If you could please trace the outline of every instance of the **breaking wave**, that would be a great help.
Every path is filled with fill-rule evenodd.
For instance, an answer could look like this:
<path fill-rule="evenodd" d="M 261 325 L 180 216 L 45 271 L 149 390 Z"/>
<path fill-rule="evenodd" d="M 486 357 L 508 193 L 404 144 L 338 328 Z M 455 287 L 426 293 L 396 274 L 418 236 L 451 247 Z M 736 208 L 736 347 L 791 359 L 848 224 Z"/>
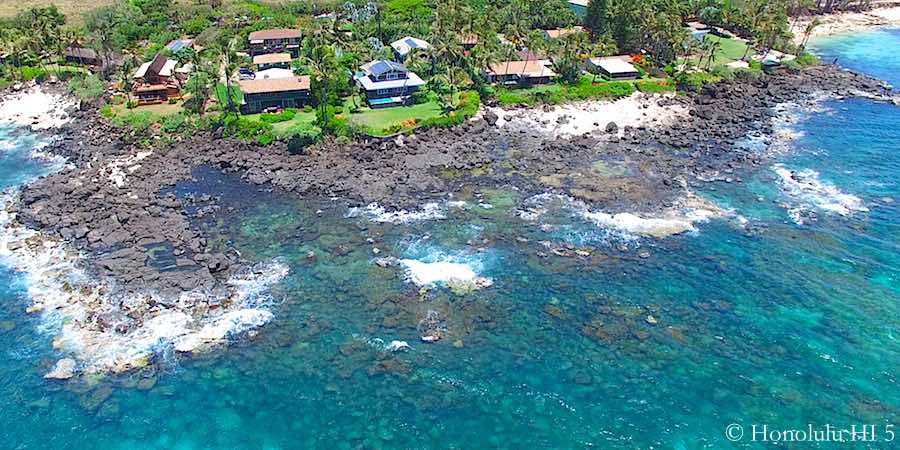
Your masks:
<path fill-rule="evenodd" d="M 177 299 L 163 298 L 157 293 L 122 293 L 111 282 L 101 282 L 90 277 L 83 267 L 84 256 L 72 251 L 63 243 L 49 238 L 18 223 L 9 208 L 16 199 L 12 194 L 6 193 L 0 199 L 0 262 L 21 273 L 31 301 L 28 312 L 41 315 L 42 321 L 39 331 L 53 335 L 53 346 L 75 361 L 75 372 L 91 373 L 112 371 L 121 372 L 146 365 L 155 357 L 174 349 L 182 353 L 199 352 L 227 343 L 228 339 L 269 322 L 274 317 L 268 309 L 272 302 L 267 290 L 288 275 L 288 266 L 277 260 L 258 264 L 234 275 L 227 282 L 226 292 L 215 293 L 198 290 L 182 293 Z"/>
<path fill-rule="evenodd" d="M 854 195 L 845 193 L 829 182 L 821 180 L 818 172 L 811 169 L 805 169 L 797 171 L 788 169 L 783 164 L 777 164 L 772 168 L 778 176 L 778 180 L 781 191 L 796 202 L 787 206 L 793 222 L 801 225 L 814 211 L 818 210 L 843 216 L 848 216 L 856 212 L 867 212 L 868 209 L 860 198 Z"/>

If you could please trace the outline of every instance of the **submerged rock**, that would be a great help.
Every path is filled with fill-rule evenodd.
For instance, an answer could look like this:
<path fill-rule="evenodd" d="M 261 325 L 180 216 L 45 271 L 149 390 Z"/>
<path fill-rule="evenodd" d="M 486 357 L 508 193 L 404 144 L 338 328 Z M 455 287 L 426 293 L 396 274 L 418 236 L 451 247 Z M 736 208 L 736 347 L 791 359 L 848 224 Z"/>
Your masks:
<path fill-rule="evenodd" d="M 64 358 L 59 360 L 51 371 L 44 375 L 44 378 L 49 379 L 54 379 L 63 380 L 71 378 L 75 375 L 77 362 L 75 360 L 70 358 Z"/>

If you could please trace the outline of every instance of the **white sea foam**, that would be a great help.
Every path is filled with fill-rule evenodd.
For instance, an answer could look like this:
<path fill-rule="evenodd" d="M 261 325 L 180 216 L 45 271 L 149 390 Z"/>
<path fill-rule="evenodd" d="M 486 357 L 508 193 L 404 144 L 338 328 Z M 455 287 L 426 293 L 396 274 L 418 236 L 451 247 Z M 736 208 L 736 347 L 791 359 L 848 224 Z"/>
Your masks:
<path fill-rule="evenodd" d="M 786 205 L 793 221 L 798 224 L 804 224 L 804 217 L 814 210 L 819 210 L 844 216 L 848 216 L 856 212 L 865 212 L 869 210 L 860 198 L 854 195 L 845 193 L 829 182 L 821 180 L 818 172 L 811 169 L 805 169 L 797 171 L 790 170 L 781 164 L 777 164 L 772 168 L 778 176 L 779 186 L 783 192 L 797 203 Z"/>
<path fill-rule="evenodd" d="M 372 203 L 364 207 L 360 207 L 351 208 L 347 215 L 348 218 L 363 216 L 368 218 L 374 222 L 399 224 L 427 220 L 438 220 L 446 218 L 446 211 L 437 203 L 431 202 L 423 205 L 421 209 L 416 211 L 399 210 L 389 211 L 376 203 Z"/>
<path fill-rule="evenodd" d="M 65 110 L 76 105 L 72 99 L 62 95 L 44 92 L 38 84 L 26 90 L 9 96 L 0 105 L 0 123 L 7 122 L 22 126 L 26 126 L 38 130 L 61 127 L 71 119 Z"/>
<path fill-rule="evenodd" d="M 470 264 L 449 262 L 450 261 L 425 262 L 409 259 L 401 259 L 400 262 L 405 268 L 411 282 L 421 286 L 440 284 L 453 280 L 460 281 L 473 281 L 478 275 Z"/>
<path fill-rule="evenodd" d="M 54 346 L 78 361 L 78 370 L 86 373 L 128 370 L 145 364 L 152 358 L 174 348 L 181 352 L 203 351 L 214 345 L 225 343 L 228 338 L 264 324 L 273 318 L 267 307 L 272 302 L 266 290 L 287 275 L 288 267 L 278 260 L 255 266 L 232 277 L 228 282 L 228 293 L 216 295 L 198 290 L 181 294 L 175 301 L 165 301 L 155 293 L 120 293 L 113 284 L 91 279 L 82 268 L 83 256 L 67 249 L 63 243 L 46 238 L 37 232 L 20 225 L 7 210 L 14 197 L 6 193 L 0 200 L 0 262 L 22 273 L 32 305 L 28 310 L 41 315 L 43 331 L 54 335 Z M 129 323 L 123 316 L 123 305 L 144 307 L 137 320 Z M 115 326 L 102 326 L 97 319 L 105 315 L 115 324 L 130 323 L 125 330 Z M 169 308 L 151 305 L 172 304 Z"/>
<path fill-rule="evenodd" d="M 540 194 L 527 200 L 518 215 L 525 221 L 537 222 L 552 210 L 558 210 L 566 212 L 572 216 L 582 218 L 605 229 L 616 232 L 618 237 L 628 239 L 636 239 L 640 237 L 649 237 L 662 238 L 684 233 L 697 231 L 696 223 L 705 222 L 713 218 L 736 215 L 732 212 L 727 211 L 708 201 L 688 192 L 676 205 L 653 214 L 634 213 L 630 212 L 614 213 L 593 210 L 585 203 L 562 194 Z"/>
<path fill-rule="evenodd" d="M 407 280 L 416 285 L 425 287 L 440 286 L 448 287 L 452 289 L 475 290 L 491 286 L 494 282 L 490 279 L 479 274 L 484 270 L 484 253 L 470 254 L 465 253 L 449 254 L 440 250 L 429 249 L 424 257 L 416 259 L 410 258 L 398 260 L 400 264 L 404 269 Z"/>

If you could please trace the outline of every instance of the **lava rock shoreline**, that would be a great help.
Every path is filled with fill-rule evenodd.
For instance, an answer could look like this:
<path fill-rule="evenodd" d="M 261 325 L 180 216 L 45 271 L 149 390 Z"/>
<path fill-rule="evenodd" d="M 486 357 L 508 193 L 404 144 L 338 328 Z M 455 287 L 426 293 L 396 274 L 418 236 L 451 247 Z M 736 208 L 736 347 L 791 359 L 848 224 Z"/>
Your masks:
<path fill-rule="evenodd" d="M 139 147 L 131 135 L 111 125 L 90 108 L 72 112 L 73 121 L 55 133 L 56 139 L 45 151 L 68 158 L 68 167 L 21 188 L 19 204 L 12 206 L 21 224 L 64 242 L 88 256 L 90 272 L 130 292 L 158 292 L 174 298 L 178 293 L 197 289 L 216 290 L 234 273 L 249 264 L 235 251 L 218 252 L 208 249 L 206 238 L 185 209 L 192 200 L 202 205 L 214 205 L 215 199 L 178 199 L 172 194 L 162 194 L 181 180 L 190 179 L 195 168 L 205 165 L 242 176 L 250 184 L 270 186 L 294 195 L 315 198 L 340 198 L 359 206 L 375 202 L 387 208 L 412 208 L 468 186 L 481 187 L 511 186 L 526 194 L 560 192 L 607 211 L 652 212 L 672 205 L 684 195 L 685 188 L 710 173 L 728 173 L 764 163 L 766 155 L 735 145 L 751 132 L 769 134 L 775 106 L 789 102 L 802 102 L 821 94 L 834 97 L 860 96 L 891 101 L 892 91 L 880 81 L 831 66 L 818 66 L 754 78 L 746 76 L 704 87 L 699 93 L 683 96 L 648 96 L 645 101 L 681 105 L 689 108 L 689 116 L 670 126 L 625 128 L 603 122 L 595 132 L 562 140 L 518 127 L 497 127 L 490 112 L 452 129 L 432 129 L 386 140 L 372 139 L 344 145 L 328 140 L 295 154 L 279 143 L 264 148 L 222 137 L 215 132 L 203 133 L 159 153 L 149 152 Z M 162 271 L 150 264 L 147 245 L 170 245 L 179 270 Z M 597 161 L 608 161 L 629 166 L 632 176 L 607 178 L 592 176 L 590 167 Z"/>

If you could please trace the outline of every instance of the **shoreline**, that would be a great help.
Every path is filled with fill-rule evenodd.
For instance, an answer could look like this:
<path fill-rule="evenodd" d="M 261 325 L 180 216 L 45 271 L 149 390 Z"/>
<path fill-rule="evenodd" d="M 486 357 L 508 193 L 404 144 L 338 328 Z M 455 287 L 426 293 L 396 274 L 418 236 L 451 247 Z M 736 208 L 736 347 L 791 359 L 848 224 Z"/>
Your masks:
<path fill-rule="evenodd" d="M 862 12 L 840 12 L 830 14 L 800 17 L 794 24 L 794 44 L 802 43 L 804 29 L 815 19 L 819 19 L 822 23 L 815 28 L 810 36 L 810 40 L 840 34 L 864 31 L 884 27 L 900 27 L 900 6 L 892 6 L 894 7 L 876 8 Z"/>
<path fill-rule="evenodd" d="M 269 187 L 287 195 L 342 199 L 350 205 L 381 205 L 387 212 L 417 208 L 466 188 L 512 187 L 527 198 L 546 193 L 564 195 L 584 204 L 597 225 L 619 227 L 654 239 L 692 230 L 692 222 L 673 213 L 690 198 L 691 186 L 717 175 L 762 166 L 766 156 L 734 146 L 751 131 L 771 135 L 775 105 L 803 100 L 821 91 L 833 96 L 886 96 L 889 92 L 879 81 L 826 65 L 757 79 L 743 79 L 706 86 L 700 93 L 682 97 L 645 97 L 634 111 L 681 111 L 664 125 L 643 119 L 611 128 L 591 106 L 566 105 L 561 112 L 584 107 L 583 115 L 599 124 L 589 132 L 564 136 L 535 128 L 532 119 L 512 116 L 508 125 L 487 114 L 452 129 L 434 129 L 392 140 L 341 145 L 328 141 L 315 146 L 303 155 L 293 155 L 283 146 L 262 147 L 203 134 L 159 153 L 139 147 L 123 130 L 114 128 L 90 109 L 73 111 L 70 122 L 58 130 L 59 137 L 44 150 L 69 158 L 69 167 L 19 188 L 20 200 L 4 212 L 17 225 L 41 233 L 41 243 L 19 239 L 14 250 L 5 242 L 2 251 L 34 251 L 50 241 L 81 255 L 86 275 L 99 283 L 83 296 L 73 295 L 53 308 L 63 310 L 73 303 L 90 312 L 70 334 L 81 336 L 82 348 L 97 348 L 98 336 L 161 336 L 186 353 L 210 341 L 223 341 L 226 334 L 212 322 L 222 314 L 243 314 L 240 302 L 224 307 L 208 300 L 235 296 L 228 282 L 255 266 L 233 250 L 211 248 L 187 207 L 216 207 L 216 198 L 185 198 L 163 193 L 180 181 L 192 178 L 194 169 L 205 166 L 227 173 L 240 174 L 249 186 Z M 138 367 L 149 359 L 146 352 L 135 352 L 131 358 L 114 358 L 93 366 L 84 359 L 65 361 L 54 376 L 74 376 L 80 370 L 118 371 Z M 168 245 L 182 270 L 175 274 L 161 271 L 148 263 L 148 246 Z M 155 335 L 161 317 L 169 317 L 178 327 Z M 705 205 L 690 205 L 700 222 L 715 208 Z M 261 316 L 246 317 L 251 329 L 264 323 Z M 138 299 L 125 309 L 120 298 Z M 621 167 L 630 175 L 615 175 Z M 526 114 L 543 114 L 538 108 Z"/>

